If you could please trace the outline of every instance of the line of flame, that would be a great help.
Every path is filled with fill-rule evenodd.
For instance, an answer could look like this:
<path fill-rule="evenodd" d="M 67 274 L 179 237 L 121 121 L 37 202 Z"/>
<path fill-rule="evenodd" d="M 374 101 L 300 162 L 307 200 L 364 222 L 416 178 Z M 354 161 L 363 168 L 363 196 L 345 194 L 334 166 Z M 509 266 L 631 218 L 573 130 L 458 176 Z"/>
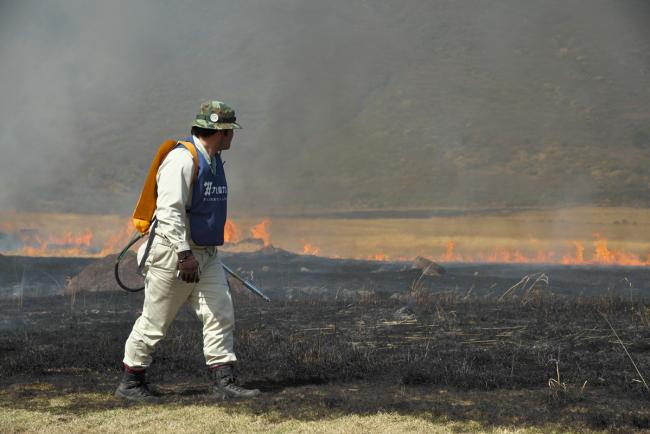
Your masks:
<path fill-rule="evenodd" d="M 454 262 L 477 263 L 540 263 L 574 265 L 608 265 L 631 266 L 650 266 L 650 253 L 645 259 L 631 252 L 613 249 L 608 246 L 608 239 L 595 232 L 592 253 L 588 258 L 586 254 L 587 249 L 583 241 L 575 240 L 567 242 L 567 252 L 561 255 L 552 250 L 538 250 L 532 254 L 526 254 L 521 250 L 496 247 L 492 251 L 470 254 L 460 252 L 456 241 L 449 240 L 443 253 L 428 259 L 443 263 Z M 133 231 L 130 220 L 125 220 L 123 225 L 119 225 L 99 247 L 92 230 L 84 229 L 77 233 L 67 231 L 59 235 L 42 235 L 36 231 L 22 229 L 16 222 L 0 221 L 0 230 L 10 235 L 20 246 L 16 249 L 2 253 L 30 256 L 89 256 L 100 257 L 119 251 L 132 235 Z M 262 240 L 265 246 L 269 246 L 271 241 L 271 220 L 266 218 L 249 229 L 252 238 Z M 225 243 L 235 244 L 241 240 L 242 230 L 229 218 L 225 228 Z M 400 260 L 410 260 L 405 257 L 392 257 L 382 251 L 356 258 L 379 261 Z M 313 244 L 303 240 L 302 254 L 321 255 L 321 249 Z"/>

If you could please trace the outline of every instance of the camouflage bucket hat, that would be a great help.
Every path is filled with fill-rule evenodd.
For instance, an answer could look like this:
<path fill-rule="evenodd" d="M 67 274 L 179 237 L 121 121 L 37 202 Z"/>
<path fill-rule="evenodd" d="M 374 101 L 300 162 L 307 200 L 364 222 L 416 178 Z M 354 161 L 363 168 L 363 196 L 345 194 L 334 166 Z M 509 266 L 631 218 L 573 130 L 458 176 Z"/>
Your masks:
<path fill-rule="evenodd" d="M 221 130 L 230 129 L 241 129 L 241 127 L 236 121 L 235 111 L 231 107 L 224 103 L 219 101 L 209 101 L 202 103 L 199 111 L 192 125 L 201 128 Z"/>

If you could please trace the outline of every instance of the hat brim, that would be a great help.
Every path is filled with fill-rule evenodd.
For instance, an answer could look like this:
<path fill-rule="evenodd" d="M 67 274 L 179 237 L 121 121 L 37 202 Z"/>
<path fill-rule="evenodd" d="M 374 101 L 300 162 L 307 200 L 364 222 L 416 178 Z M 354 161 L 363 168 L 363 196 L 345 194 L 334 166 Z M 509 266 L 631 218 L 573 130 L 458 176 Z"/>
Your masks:
<path fill-rule="evenodd" d="M 238 129 L 242 129 L 241 125 L 235 122 L 229 123 L 214 123 L 202 121 L 200 122 L 195 121 L 192 125 L 198 127 L 208 129 L 221 130 Z"/>
<path fill-rule="evenodd" d="M 234 129 L 242 129 L 242 128 L 238 123 L 234 122 L 232 123 L 227 123 L 219 124 L 215 124 L 215 129 L 219 130 Z"/>

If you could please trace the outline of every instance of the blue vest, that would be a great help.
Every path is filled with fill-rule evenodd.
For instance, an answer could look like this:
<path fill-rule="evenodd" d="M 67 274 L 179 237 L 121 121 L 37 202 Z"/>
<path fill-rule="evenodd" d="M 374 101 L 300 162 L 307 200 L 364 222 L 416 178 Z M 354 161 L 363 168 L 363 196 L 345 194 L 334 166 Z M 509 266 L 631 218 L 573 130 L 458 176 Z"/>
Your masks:
<path fill-rule="evenodd" d="M 193 186 L 191 207 L 187 211 L 189 218 L 191 237 L 195 244 L 201 246 L 219 246 L 224 244 L 224 230 L 227 214 L 227 201 L 228 189 L 222 161 L 219 155 L 215 155 L 216 163 L 215 175 L 211 171 L 210 164 L 197 148 L 199 163 L 198 174 Z M 186 141 L 194 143 L 193 138 L 189 137 Z"/>

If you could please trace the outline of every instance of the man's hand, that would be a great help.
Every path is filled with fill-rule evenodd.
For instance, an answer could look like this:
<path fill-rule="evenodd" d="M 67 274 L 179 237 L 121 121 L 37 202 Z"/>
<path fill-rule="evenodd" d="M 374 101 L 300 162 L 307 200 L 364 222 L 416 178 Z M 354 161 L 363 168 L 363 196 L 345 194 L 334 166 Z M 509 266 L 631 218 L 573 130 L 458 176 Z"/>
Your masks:
<path fill-rule="evenodd" d="M 194 283 L 199 282 L 199 265 L 191 250 L 187 250 L 178 253 L 178 258 L 177 267 L 179 271 L 179 276 L 182 281 L 189 283 Z"/>

